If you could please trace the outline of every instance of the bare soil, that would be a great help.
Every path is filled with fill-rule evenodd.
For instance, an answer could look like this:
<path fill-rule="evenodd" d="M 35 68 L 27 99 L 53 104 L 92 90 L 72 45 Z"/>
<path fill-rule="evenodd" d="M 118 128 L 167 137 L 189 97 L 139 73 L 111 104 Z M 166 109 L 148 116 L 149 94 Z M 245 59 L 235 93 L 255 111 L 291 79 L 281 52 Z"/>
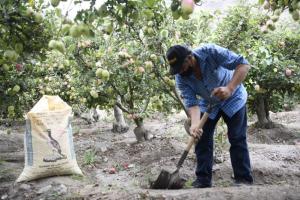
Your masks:
<path fill-rule="evenodd" d="M 222 159 L 214 164 L 213 187 L 206 189 L 191 189 L 191 183 L 195 177 L 194 173 L 196 161 L 194 153 L 190 152 L 180 172 L 187 181 L 184 189 L 178 190 L 155 190 L 149 189 L 149 183 L 156 179 L 162 169 L 173 171 L 179 158 L 185 147 L 188 137 L 184 130 L 183 124 L 185 117 L 181 113 L 166 117 L 161 115 L 157 115 L 145 121 L 145 126 L 151 133 L 151 141 L 137 143 L 133 132 L 134 124 L 130 124 L 130 130 L 124 134 L 116 134 L 111 131 L 112 121 L 108 119 L 90 125 L 79 119 L 73 119 L 74 144 L 78 163 L 85 175 L 84 177 L 70 176 L 51 177 L 23 183 L 14 183 L 23 169 L 24 163 L 23 143 L 24 123 L 14 123 L 12 127 L 1 126 L 0 131 L 0 199 L 31 199 L 140 199 L 205 199 L 209 200 L 232 199 L 300 199 L 300 111 L 299 107 L 293 111 L 271 114 L 272 120 L 280 125 L 273 129 L 259 129 L 249 126 L 248 137 L 250 153 L 255 182 L 252 186 L 247 185 L 237 186 L 232 183 L 232 171 L 228 149 L 228 141 L 222 150 Z M 6 133 L 10 128 L 11 134 Z"/>

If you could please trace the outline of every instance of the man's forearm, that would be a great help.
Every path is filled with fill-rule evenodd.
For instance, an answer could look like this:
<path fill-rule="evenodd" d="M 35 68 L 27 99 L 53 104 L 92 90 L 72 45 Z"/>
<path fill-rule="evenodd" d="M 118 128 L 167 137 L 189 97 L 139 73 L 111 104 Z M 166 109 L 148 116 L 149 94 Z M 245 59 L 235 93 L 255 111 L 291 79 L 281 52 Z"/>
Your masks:
<path fill-rule="evenodd" d="M 250 66 L 245 64 L 240 64 L 242 65 L 238 65 L 236 69 L 235 70 L 235 71 L 231 80 L 228 84 L 227 86 L 231 91 L 232 93 L 238 85 L 243 82 L 246 77 L 248 72 L 250 68 Z"/>
<path fill-rule="evenodd" d="M 193 124 L 197 123 L 200 119 L 200 110 L 199 106 L 195 106 L 191 107 L 188 109 L 191 120 L 192 125 Z"/>

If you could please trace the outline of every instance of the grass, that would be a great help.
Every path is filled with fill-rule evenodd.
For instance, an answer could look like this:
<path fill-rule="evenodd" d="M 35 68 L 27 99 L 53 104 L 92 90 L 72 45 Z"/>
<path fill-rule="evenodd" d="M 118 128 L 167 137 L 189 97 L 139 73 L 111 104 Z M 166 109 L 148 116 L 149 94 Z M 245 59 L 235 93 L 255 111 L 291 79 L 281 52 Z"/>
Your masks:
<path fill-rule="evenodd" d="M 193 180 L 192 179 L 188 179 L 185 183 L 184 188 L 190 189 L 188 188 L 193 188 L 192 184 L 193 182 Z"/>
<path fill-rule="evenodd" d="M 230 187 L 232 184 L 233 183 L 227 180 L 220 180 L 216 182 L 216 185 L 219 187 Z"/>
<path fill-rule="evenodd" d="M 84 155 L 84 165 L 93 165 L 95 163 L 96 159 L 96 152 L 93 150 L 88 150 Z"/>

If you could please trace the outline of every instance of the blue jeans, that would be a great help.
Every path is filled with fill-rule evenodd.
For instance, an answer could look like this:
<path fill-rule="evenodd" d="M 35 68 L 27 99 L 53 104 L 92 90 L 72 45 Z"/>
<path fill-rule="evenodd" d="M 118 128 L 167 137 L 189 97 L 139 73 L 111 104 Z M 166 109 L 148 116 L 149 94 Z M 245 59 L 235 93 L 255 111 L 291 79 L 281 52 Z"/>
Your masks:
<path fill-rule="evenodd" d="M 204 184 L 210 185 L 212 181 L 213 152 L 213 136 L 216 125 L 221 116 L 224 120 L 227 126 L 228 130 L 228 136 L 230 144 L 230 152 L 231 162 L 234 174 L 234 178 L 237 180 L 241 179 L 248 181 L 253 182 L 251 171 L 250 161 L 249 154 L 246 137 L 247 125 L 247 121 L 246 106 L 244 106 L 235 114 L 231 118 L 226 115 L 223 111 L 219 111 L 218 115 L 214 120 L 208 119 L 203 128 L 203 134 L 201 138 L 197 144 L 195 150 L 197 161 L 196 174 L 198 181 Z"/>

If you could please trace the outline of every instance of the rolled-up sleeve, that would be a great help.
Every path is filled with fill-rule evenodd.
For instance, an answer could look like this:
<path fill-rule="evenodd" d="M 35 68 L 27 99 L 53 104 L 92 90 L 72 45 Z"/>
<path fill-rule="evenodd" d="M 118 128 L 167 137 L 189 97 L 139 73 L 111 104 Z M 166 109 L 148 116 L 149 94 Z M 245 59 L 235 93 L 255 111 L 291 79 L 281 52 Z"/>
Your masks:
<path fill-rule="evenodd" d="M 227 49 L 217 45 L 213 44 L 209 45 L 208 44 L 206 51 L 207 49 L 208 56 L 209 54 L 216 63 L 216 65 L 219 65 L 230 70 L 232 70 L 236 69 L 237 66 L 241 64 L 245 64 L 249 65 L 249 63 L 244 57 L 233 52 Z"/>
<path fill-rule="evenodd" d="M 176 82 L 176 86 L 179 90 L 182 98 L 183 98 L 184 104 L 186 108 L 189 108 L 193 106 L 199 105 L 199 100 L 197 98 L 195 93 L 192 89 L 183 79 L 178 76 L 180 75 L 176 75 L 175 78 Z"/>

